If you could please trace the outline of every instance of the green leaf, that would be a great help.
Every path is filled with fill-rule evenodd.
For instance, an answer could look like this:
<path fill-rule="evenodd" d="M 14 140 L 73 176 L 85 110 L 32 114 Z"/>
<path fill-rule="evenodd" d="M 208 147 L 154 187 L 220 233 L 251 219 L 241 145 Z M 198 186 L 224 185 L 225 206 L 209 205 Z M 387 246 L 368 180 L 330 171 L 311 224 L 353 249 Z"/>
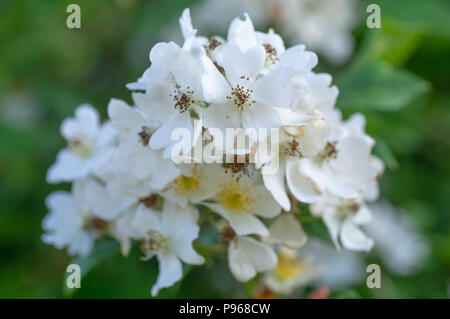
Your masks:
<path fill-rule="evenodd" d="M 394 154 L 387 143 L 381 138 L 377 137 L 376 138 L 376 143 L 374 149 L 374 154 L 379 157 L 383 161 L 387 168 L 392 169 L 390 170 L 395 170 L 397 169 L 399 165 L 397 160 Z"/>
<path fill-rule="evenodd" d="M 425 28 L 428 33 L 432 33 L 441 36 L 450 37 L 450 3 L 446 0 L 433 0 L 431 1 L 417 0 L 399 1 L 393 0 L 371 0 L 367 3 L 377 3 L 381 6 L 382 26 L 383 26 L 384 17 L 389 16 L 394 17 L 399 20 L 413 24 Z"/>
<path fill-rule="evenodd" d="M 394 66 L 403 65 L 412 56 L 418 47 L 424 34 L 424 29 L 413 24 L 402 22 L 390 17 L 383 19 L 383 27 L 379 29 L 367 29 L 362 43 L 354 63 L 357 64 L 368 64 L 378 62 L 382 60 L 389 62 Z"/>
<path fill-rule="evenodd" d="M 73 260 L 71 263 L 79 265 L 81 270 L 81 278 L 85 277 L 88 273 L 104 260 L 120 252 L 120 245 L 115 240 L 111 239 L 106 239 L 97 243 L 92 251 L 88 256 L 84 257 L 79 257 Z M 64 297 L 71 297 L 76 292 L 77 288 L 67 288 L 66 281 L 69 273 L 65 273 L 63 284 L 63 293 Z"/>
<path fill-rule="evenodd" d="M 393 111 L 398 110 L 405 106 L 419 96 L 429 90 L 429 85 L 426 81 L 407 71 L 393 67 L 389 64 L 385 62 L 369 64 L 355 66 L 337 80 L 337 85 L 340 92 L 337 103 L 338 108 L 349 109 L 353 111 L 369 111 L 373 110 L 386 111 Z"/>

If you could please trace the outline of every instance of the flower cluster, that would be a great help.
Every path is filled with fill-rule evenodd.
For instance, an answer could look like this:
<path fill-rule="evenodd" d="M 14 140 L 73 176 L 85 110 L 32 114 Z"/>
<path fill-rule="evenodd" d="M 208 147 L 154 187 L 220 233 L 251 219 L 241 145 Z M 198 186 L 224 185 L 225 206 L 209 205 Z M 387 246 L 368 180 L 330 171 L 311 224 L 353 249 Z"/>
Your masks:
<path fill-rule="evenodd" d="M 364 133 L 364 117 L 358 113 L 345 122 L 334 106 L 339 90 L 331 84 L 331 75 L 313 73 L 318 57 L 301 45 L 286 49 L 280 36 L 270 29 L 268 33 L 256 32 L 249 17 L 233 19 L 226 39 L 200 37 L 192 26 L 188 8 L 179 20 L 184 40 L 182 47 L 172 42 L 155 44 L 150 53 L 151 65 L 137 81 L 128 85 L 132 91 L 133 105 L 112 98 L 108 106 L 108 120 L 101 124 L 97 111 L 89 105 L 78 106 L 73 118 L 66 119 L 60 127 L 68 146 L 59 152 L 55 164 L 49 169 L 47 178 L 50 183 L 72 182 L 72 192 L 55 192 L 46 199 L 49 213 L 44 220 L 44 241 L 75 255 L 89 255 L 96 240 L 104 236 L 113 237 L 120 242 L 123 255 L 127 255 L 136 241 L 141 241 L 142 261 L 157 257 L 159 264 L 159 276 L 151 291 L 154 296 L 162 288 L 171 286 L 182 277 L 182 262 L 199 266 L 205 260 L 194 248 L 201 229 L 212 226 L 218 230 L 221 245 L 226 248 L 230 270 L 238 281 L 248 281 L 263 271 L 269 281 L 278 283 L 298 277 L 299 268 L 285 249 L 299 249 L 308 240 L 298 218 L 309 209 L 312 218 L 322 218 L 336 247 L 364 251 L 370 250 L 373 243 L 359 227 L 370 220 L 370 212 L 365 203 L 378 197 L 377 179 L 383 170 L 382 162 L 370 154 L 375 141 Z M 239 132 L 231 141 L 223 138 L 229 128 Z M 180 129 L 187 134 L 180 136 L 173 133 Z"/>

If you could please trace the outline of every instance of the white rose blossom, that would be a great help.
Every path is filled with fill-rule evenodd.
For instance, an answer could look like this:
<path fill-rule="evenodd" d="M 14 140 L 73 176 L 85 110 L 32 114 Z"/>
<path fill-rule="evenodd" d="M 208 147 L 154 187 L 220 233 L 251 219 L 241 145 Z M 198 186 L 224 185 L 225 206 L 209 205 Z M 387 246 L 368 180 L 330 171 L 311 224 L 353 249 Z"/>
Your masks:
<path fill-rule="evenodd" d="M 61 131 L 69 146 L 62 150 L 48 173 L 48 182 L 73 182 L 72 192 L 55 192 L 46 199 L 49 212 L 43 223 L 43 240 L 59 249 L 66 247 L 71 255 L 89 256 L 96 242 L 107 236 L 119 241 L 125 257 L 139 240 L 144 261 L 156 256 L 159 262 L 159 276 L 150 293 L 155 296 L 160 289 L 169 287 L 182 278 L 182 262 L 199 266 L 205 259 L 193 247 L 202 247 L 201 252 L 210 248 L 202 238 L 202 228 L 216 229 L 222 239 L 216 243 L 227 254 L 230 271 L 238 281 L 248 281 L 256 276 L 276 290 L 287 295 L 318 276 L 314 262 L 281 252 L 291 249 L 302 251 L 308 237 L 301 224 L 308 205 L 310 213 L 306 218 L 324 222 L 336 247 L 367 252 L 374 243 L 360 227 L 370 221 L 371 215 L 366 202 L 378 198 L 378 180 L 383 170 L 382 162 L 370 154 L 375 141 L 364 132 L 364 117 L 358 114 L 345 121 L 334 107 L 338 93 L 330 75 L 313 71 L 318 61 L 316 53 L 305 50 L 304 44 L 285 48 L 282 38 L 271 29 L 266 33 L 255 31 L 249 15 L 232 20 L 226 39 L 218 37 L 209 38 L 198 36 L 187 8 L 179 20 L 184 41 L 181 46 L 171 42 L 155 44 L 150 53 L 150 66 L 137 81 L 128 85 L 132 92 L 132 105 L 117 99 L 111 99 L 108 106 L 108 120 L 101 124 L 97 110 L 85 104 L 76 109 L 75 117 L 63 121 Z M 227 139 L 227 129 L 237 130 L 245 145 Z"/>

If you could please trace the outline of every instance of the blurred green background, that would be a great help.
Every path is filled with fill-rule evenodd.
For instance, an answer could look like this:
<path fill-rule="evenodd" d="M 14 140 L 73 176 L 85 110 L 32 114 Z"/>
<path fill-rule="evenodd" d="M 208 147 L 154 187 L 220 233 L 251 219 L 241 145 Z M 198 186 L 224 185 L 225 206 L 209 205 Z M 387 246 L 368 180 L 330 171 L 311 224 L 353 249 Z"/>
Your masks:
<path fill-rule="evenodd" d="M 32 298 L 63 297 L 63 276 L 70 259 L 65 253 L 43 243 L 40 239 L 42 233 L 41 222 L 46 212 L 44 199 L 51 191 L 63 188 L 69 189 L 69 185 L 50 185 L 45 182 L 46 171 L 64 142 L 59 133 L 60 121 L 72 114 L 77 105 L 87 102 L 96 106 L 105 118 L 108 99 L 115 97 L 131 102 L 130 95 L 124 84 L 134 81 L 149 66 L 148 54 L 151 47 L 162 38 L 162 31 L 177 20 L 183 8 L 190 7 L 196 0 L 128 0 L 66 1 L 0 0 L 0 298 Z M 334 293 L 330 297 L 395 298 L 447 298 L 450 282 L 450 3 L 445 0 L 386 0 L 365 2 L 360 5 L 361 24 L 353 32 L 357 42 L 356 53 L 348 64 L 337 68 L 321 60 L 316 70 L 331 73 L 340 91 L 337 105 L 346 116 L 356 111 L 366 114 L 368 125 L 367 130 L 377 141 L 375 152 L 386 163 L 386 170 L 381 182 L 382 195 L 394 205 L 405 209 L 417 223 L 430 244 L 431 253 L 417 273 L 409 278 L 383 272 L 383 288 L 370 290 L 363 283 Z M 150 297 L 149 291 L 157 275 L 156 261 L 141 263 L 136 248 L 127 260 L 116 253 L 106 253 L 101 263 L 86 275 L 75 297 Z M 223 260 L 211 260 L 204 267 L 186 268 L 184 280 L 173 287 L 162 291 L 158 297 L 246 297 L 246 287 L 234 282 Z M 367 16 L 365 8 L 368 3 L 379 3 L 382 10 L 382 29 L 368 29 L 363 22 Z M 82 12 L 81 29 L 67 29 L 66 24 L 66 7 L 71 3 L 79 3 Z M 370 256 L 368 261 L 379 262 L 376 256 Z M 200 34 L 208 34 L 207 30 L 199 30 Z"/>

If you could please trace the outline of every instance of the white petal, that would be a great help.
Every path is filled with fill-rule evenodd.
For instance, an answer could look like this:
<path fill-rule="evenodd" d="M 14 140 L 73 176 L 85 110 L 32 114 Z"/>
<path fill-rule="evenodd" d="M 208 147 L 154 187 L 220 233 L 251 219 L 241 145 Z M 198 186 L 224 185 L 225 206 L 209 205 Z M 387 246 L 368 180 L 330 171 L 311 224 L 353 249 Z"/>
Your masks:
<path fill-rule="evenodd" d="M 343 223 L 340 238 L 342 245 L 346 248 L 351 250 L 362 251 L 366 251 L 366 252 L 371 250 L 374 244 L 373 240 L 371 239 L 349 219 Z"/>
<path fill-rule="evenodd" d="M 270 44 L 276 51 L 278 56 L 282 54 L 285 50 L 284 44 L 282 39 L 279 35 L 275 33 L 273 29 L 269 29 L 269 33 L 256 32 L 256 36 L 259 44 Z"/>
<path fill-rule="evenodd" d="M 252 47 L 256 45 L 257 43 L 256 35 L 254 29 L 253 24 L 248 14 L 245 14 L 245 20 L 241 20 L 240 18 L 235 18 L 230 25 L 228 32 L 228 42 L 232 44 L 236 45 L 243 51 L 245 51 Z"/>
<path fill-rule="evenodd" d="M 187 9 L 184 9 L 181 17 L 179 20 L 180 27 L 183 35 L 184 39 L 186 39 L 190 37 L 195 36 L 197 30 L 194 29 L 192 25 L 189 8 L 185 8 Z"/>
<path fill-rule="evenodd" d="M 145 235 L 149 230 L 154 230 L 161 231 L 162 227 L 160 218 L 159 213 L 153 210 L 147 208 L 142 204 L 138 206 L 138 207 L 132 221 L 131 220 L 131 225 L 141 237 Z"/>
<path fill-rule="evenodd" d="M 335 246 L 339 251 L 340 247 L 338 240 L 339 233 L 341 225 L 341 221 L 336 213 L 328 211 L 323 214 L 323 220 L 327 228 L 331 238 Z"/>
<path fill-rule="evenodd" d="M 223 50 L 223 64 L 222 66 L 228 79 L 232 85 L 241 84 L 248 88 L 248 82 L 245 78 L 253 79 L 258 75 L 264 66 L 265 56 L 265 51 L 262 46 L 256 46 L 243 53 L 237 46 L 230 44 L 226 44 Z"/>
<path fill-rule="evenodd" d="M 297 72 L 306 72 L 310 71 L 317 65 L 318 61 L 317 55 L 313 52 L 305 51 L 305 45 L 298 45 L 287 49 L 284 53 L 280 55 L 279 60 L 279 66 L 286 65 L 294 67 Z"/>
<path fill-rule="evenodd" d="M 125 102 L 121 100 L 112 98 L 108 105 L 108 116 L 110 119 L 112 124 L 116 129 L 129 132 L 134 132 L 138 133 L 146 123 L 146 122 L 143 116 Z"/>
<path fill-rule="evenodd" d="M 203 75 L 202 60 L 202 53 L 197 50 L 184 51 L 183 49 L 179 54 L 176 60 L 171 62 L 170 66 L 173 75 L 177 83 L 181 88 L 183 90 L 187 90 L 188 86 L 194 93 L 194 96 L 201 98 L 203 94 L 202 89 L 202 79 Z"/>
<path fill-rule="evenodd" d="M 264 236 L 268 236 L 268 231 L 265 225 L 254 215 L 240 212 L 239 213 L 231 212 L 227 212 L 222 206 L 213 204 L 204 204 L 227 220 L 238 235 L 243 235 L 254 234 Z"/>
<path fill-rule="evenodd" d="M 75 155 L 67 149 L 63 149 L 58 153 L 56 161 L 49 169 L 47 173 L 47 182 L 51 183 L 55 183 L 71 181 L 80 178 L 87 176 L 90 170 L 89 162 L 85 159 Z"/>
<path fill-rule="evenodd" d="M 190 132 L 190 136 L 193 136 L 193 127 L 191 121 L 190 114 L 187 112 L 181 113 L 173 112 L 171 118 L 166 121 L 158 130 L 154 132 L 150 140 L 149 144 L 152 149 L 159 149 L 167 147 L 171 144 L 177 143 L 179 141 L 174 141 L 171 139 L 171 135 L 174 130 L 180 128 L 185 128 Z"/>
<path fill-rule="evenodd" d="M 274 173 L 270 173 L 266 174 L 264 172 L 266 171 L 263 166 L 262 175 L 265 187 L 269 190 L 275 199 L 282 207 L 286 211 L 290 211 L 291 207 L 290 201 L 288 197 L 284 180 L 285 173 L 286 169 L 286 165 L 285 161 L 280 161 L 278 170 Z"/>
<path fill-rule="evenodd" d="M 301 175 L 298 169 L 298 161 L 293 160 L 287 161 L 286 178 L 287 184 L 294 197 L 300 201 L 306 203 L 311 203 L 317 201 L 321 194 L 321 190 L 308 178 Z"/>
<path fill-rule="evenodd" d="M 181 262 L 173 252 L 169 251 L 165 252 L 157 254 L 157 256 L 159 263 L 159 274 L 156 282 L 151 291 L 152 296 L 156 296 L 161 288 L 166 288 L 172 286 L 176 282 L 182 278 L 182 266 Z"/>
<path fill-rule="evenodd" d="M 151 184 L 153 188 L 159 190 L 163 188 L 170 182 L 180 175 L 180 173 L 178 168 L 174 165 L 174 163 L 169 160 L 163 158 L 161 152 L 157 151 L 154 158 L 152 165 L 155 171 L 152 175 Z"/>
<path fill-rule="evenodd" d="M 225 101 L 226 97 L 230 91 L 230 87 L 228 83 L 224 77 L 217 68 L 208 57 L 204 56 L 202 57 L 203 75 L 202 79 L 203 91 L 203 98 L 206 102 L 211 103 L 219 103 Z"/>
<path fill-rule="evenodd" d="M 269 246 L 248 237 L 238 237 L 230 243 L 228 251 L 228 258 L 230 270 L 235 278 L 240 281 L 247 281 L 253 278 L 257 272 L 267 271 L 274 268 L 277 263 L 277 257 L 273 250 Z"/>
<path fill-rule="evenodd" d="M 259 140 L 264 140 L 271 132 L 270 128 L 279 128 L 281 125 L 281 120 L 278 112 L 272 107 L 266 106 L 256 103 L 255 103 L 243 112 L 242 119 L 242 125 L 245 130 L 252 129 L 267 128 L 267 136 L 258 136 Z"/>
<path fill-rule="evenodd" d="M 290 87 L 290 80 L 295 73 L 295 69 L 288 67 L 278 67 L 256 81 L 256 85 L 254 89 L 254 99 L 261 104 L 276 107 L 282 107 L 287 108 L 293 105 L 300 97 L 299 93 Z"/>
<path fill-rule="evenodd" d="M 250 191 L 253 197 L 254 195 L 255 201 L 252 205 L 252 213 L 259 216 L 266 218 L 272 218 L 278 215 L 281 211 L 281 207 L 273 197 L 267 190 L 263 185 L 257 185 L 252 187 Z"/>
<path fill-rule="evenodd" d="M 269 236 L 265 239 L 268 243 L 277 244 L 282 244 L 288 247 L 293 249 L 297 249 L 304 245 L 307 239 L 306 234 L 303 230 L 299 222 L 292 213 L 283 213 L 270 225 L 269 230 Z"/>
<path fill-rule="evenodd" d="M 65 119 L 61 125 L 61 133 L 67 140 L 76 139 L 81 136 L 85 136 L 89 138 L 93 137 L 97 131 L 99 123 L 100 118 L 97 110 L 88 104 L 84 104 L 77 107 L 74 118 Z"/>
<path fill-rule="evenodd" d="M 89 202 L 92 214 L 104 220 L 111 221 L 117 217 L 127 209 L 130 205 L 134 204 L 136 200 L 134 198 L 121 195 L 122 194 L 113 194 L 105 187 L 95 180 L 91 179 L 84 185 L 85 198 L 87 202 Z"/>
<path fill-rule="evenodd" d="M 226 135 L 226 128 L 236 128 L 240 127 L 241 123 L 241 112 L 229 103 L 225 103 L 221 104 L 213 104 L 211 105 L 203 111 L 204 119 L 204 127 L 209 128 L 218 128 L 222 133 L 223 137 L 227 136 Z"/>
<path fill-rule="evenodd" d="M 169 120 L 175 111 L 173 97 L 169 96 L 174 94 L 175 87 L 171 84 L 166 82 L 153 82 L 148 88 L 145 96 L 148 101 L 148 106 L 145 106 L 145 111 L 147 115 L 150 119 L 155 120 L 162 124 Z"/>

